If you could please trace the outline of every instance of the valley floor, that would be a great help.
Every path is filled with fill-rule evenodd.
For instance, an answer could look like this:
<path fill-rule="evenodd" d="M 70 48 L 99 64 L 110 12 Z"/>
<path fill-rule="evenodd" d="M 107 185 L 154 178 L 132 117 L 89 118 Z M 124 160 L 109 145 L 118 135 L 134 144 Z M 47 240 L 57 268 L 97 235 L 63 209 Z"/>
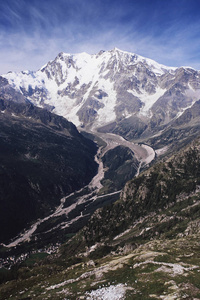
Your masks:
<path fill-rule="evenodd" d="M 34 235 L 37 230 L 41 225 L 54 219 L 58 217 L 66 216 L 66 221 L 62 222 L 54 227 L 52 227 L 48 230 L 52 231 L 63 229 L 70 226 L 74 223 L 85 217 L 86 213 L 85 208 L 89 203 L 94 202 L 98 199 L 109 196 L 114 195 L 119 195 L 121 190 L 111 193 L 98 196 L 98 194 L 102 186 L 101 182 L 104 177 L 104 167 L 101 159 L 108 151 L 120 145 L 127 147 L 133 151 L 136 157 L 140 162 L 136 176 L 139 176 L 140 168 L 148 164 L 155 158 L 155 154 L 154 150 L 150 147 L 146 145 L 138 145 L 128 141 L 121 137 L 115 134 L 105 133 L 104 134 L 94 132 L 106 143 L 106 147 L 100 147 L 95 158 L 95 159 L 99 166 L 97 175 L 95 176 L 89 184 L 80 190 L 69 195 L 61 199 L 61 203 L 59 207 L 51 214 L 43 219 L 38 220 L 29 228 L 24 232 L 23 232 L 17 237 L 11 241 L 8 245 L 3 245 L 9 248 L 11 247 L 15 247 L 21 243 L 30 241 L 30 239 L 34 239 Z M 73 203 L 69 205 L 68 204 L 69 199 L 73 197 L 74 198 Z M 76 215 L 72 218 L 67 218 L 72 212 Z"/>

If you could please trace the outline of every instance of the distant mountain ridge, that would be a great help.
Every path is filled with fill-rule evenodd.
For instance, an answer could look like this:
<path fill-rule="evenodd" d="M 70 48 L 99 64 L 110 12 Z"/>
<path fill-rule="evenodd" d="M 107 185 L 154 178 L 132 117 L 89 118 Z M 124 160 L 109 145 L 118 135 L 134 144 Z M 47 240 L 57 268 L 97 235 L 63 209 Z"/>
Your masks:
<path fill-rule="evenodd" d="M 176 68 L 164 66 L 150 59 L 114 48 L 113 50 L 107 51 L 100 51 L 98 54 L 90 55 L 86 53 L 74 54 L 60 53 L 54 60 L 49 62 L 37 72 L 26 71 L 18 73 L 11 72 L 2 76 L 8 80 L 9 84 L 24 96 L 32 103 L 37 106 L 46 108 L 53 112 L 66 118 L 77 126 L 82 126 L 89 130 L 102 128 L 100 130 L 118 133 L 129 139 L 149 137 L 163 129 L 172 121 L 177 119 L 188 109 L 192 108 L 195 103 L 200 97 L 200 75 L 199 71 L 186 67 Z"/>

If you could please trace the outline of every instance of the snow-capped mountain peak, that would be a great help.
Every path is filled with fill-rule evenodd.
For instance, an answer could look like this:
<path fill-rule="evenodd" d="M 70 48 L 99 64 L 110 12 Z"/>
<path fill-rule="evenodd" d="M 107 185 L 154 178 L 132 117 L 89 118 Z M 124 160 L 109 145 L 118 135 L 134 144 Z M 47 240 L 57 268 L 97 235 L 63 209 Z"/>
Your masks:
<path fill-rule="evenodd" d="M 133 53 L 131 53 L 115 48 L 109 51 L 105 51 L 101 50 L 99 53 L 91 55 L 85 52 L 76 54 L 71 54 L 62 52 L 53 60 L 48 63 L 36 72 L 32 72 L 28 71 L 17 73 L 12 72 L 4 75 L 12 86 L 19 91 L 30 101 L 36 105 L 41 107 L 45 107 L 60 115 L 65 117 L 79 126 L 84 126 L 96 128 L 104 126 L 108 124 L 121 122 L 132 117 L 136 117 L 144 121 L 144 117 L 147 119 L 155 119 L 160 124 L 168 122 L 177 116 L 194 102 L 194 94 L 196 100 L 199 95 L 199 88 L 200 84 L 199 73 L 192 69 L 167 67 L 152 60 Z M 176 98 L 176 106 L 174 103 Z"/>

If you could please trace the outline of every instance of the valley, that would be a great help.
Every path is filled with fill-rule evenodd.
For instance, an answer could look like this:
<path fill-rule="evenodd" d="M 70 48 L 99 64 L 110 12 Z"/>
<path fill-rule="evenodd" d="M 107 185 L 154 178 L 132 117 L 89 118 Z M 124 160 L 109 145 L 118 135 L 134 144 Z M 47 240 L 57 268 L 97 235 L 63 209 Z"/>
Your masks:
<path fill-rule="evenodd" d="M 200 235 L 200 120 L 200 72 L 189 67 L 167 67 L 147 58 L 115 48 L 92 55 L 85 53 L 73 54 L 61 53 L 37 71 L 10 72 L 0 77 L 0 226 L 1 230 L 0 259 L 0 298 L 13 300 L 24 299 L 53 299 L 57 300 L 70 299 L 127 299 L 146 300 L 153 299 L 200 299 Z"/>
<path fill-rule="evenodd" d="M 115 300 L 124 299 L 172 299 L 199 299 L 200 295 L 199 277 L 200 271 L 199 243 L 200 183 L 200 140 L 198 139 L 175 155 L 166 161 L 155 164 L 137 177 L 128 182 L 122 192 L 119 201 L 96 211 L 83 229 L 62 245 L 58 245 L 54 254 L 34 253 L 24 259 L 16 270 L 16 277 L 7 270 L 6 277 L 8 281 L 0 286 L 0 294 L 2 299 L 6 299 L 11 295 L 12 300 L 28 298 L 42 300 L 52 298 L 57 300 L 68 299 L 105 299 L 110 298 Z M 179 175 L 184 173 L 184 177 Z"/>
<path fill-rule="evenodd" d="M 101 146 L 98 151 L 95 157 L 95 160 L 98 164 L 98 172 L 87 186 L 80 189 L 61 199 L 60 204 L 55 210 L 55 211 L 42 219 L 38 219 L 31 227 L 27 229 L 14 239 L 8 244 L 3 246 L 9 248 L 18 246 L 25 242 L 32 242 L 32 247 L 34 247 L 34 241 L 37 241 L 37 247 L 41 247 L 39 242 L 40 238 L 44 241 L 46 233 L 57 235 L 57 240 L 54 241 L 55 244 L 60 242 L 60 238 L 61 232 L 67 228 L 68 234 L 72 233 L 83 226 L 91 215 L 91 211 L 94 211 L 98 206 L 99 201 L 104 205 L 109 204 L 111 195 L 113 197 L 112 202 L 119 197 L 121 190 L 116 191 L 112 191 L 106 194 L 101 192 L 102 186 L 101 182 L 104 177 L 104 168 L 102 158 L 108 151 L 118 146 L 123 146 L 129 148 L 134 154 L 138 162 L 139 163 L 135 166 L 138 177 L 141 166 L 143 168 L 155 158 L 155 153 L 153 149 L 146 145 L 138 145 L 125 140 L 124 138 L 115 134 L 104 134 L 95 132 L 96 137 L 100 138 L 106 146 Z M 109 198 L 109 202 L 105 200 L 104 204 L 103 199 Z M 56 227 L 54 224 L 54 220 L 56 220 Z M 44 229 L 40 229 L 44 225 Z M 73 199 L 73 201 L 69 200 Z"/>

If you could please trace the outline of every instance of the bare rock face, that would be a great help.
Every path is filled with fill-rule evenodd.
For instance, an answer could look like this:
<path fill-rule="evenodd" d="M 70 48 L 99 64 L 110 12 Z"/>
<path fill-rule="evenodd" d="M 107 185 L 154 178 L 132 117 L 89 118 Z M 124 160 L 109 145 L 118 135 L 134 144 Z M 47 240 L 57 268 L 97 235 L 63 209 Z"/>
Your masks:
<path fill-rule="evenodd" d="M 115 48 L 110 51 L 101 51 L 93 56 L 86 53 L 74 54 L 60 53 L 54 60 L 47 63 L 41 70 L 34 72 L 9 73 L 4 76 L 8 81 L 13 89 L 22 97 L 24 96 L 35 105 L 46 108 L 72 121 L 75 125 L 91 129 L 92 128 L 98 129 L 103 128 L 115 133 L 122 132 L 125 137 L 130 139 L 136 137 L 149 137 L 163 129 L 169 125 L 171 121 L 179 118 L 186 110 L 191 108 L 200 97 L 200 81 L 199 72 L 190 68 L 174 68 L 161 65 L 152 60 L 131 53 L 125 52 Z M 136 123 L 127 122 L 128 119 L 133 120 L 137 119 L 140 124 L 139 131 Z M 124 124 L 128 123 L 128 127 Z"/>

